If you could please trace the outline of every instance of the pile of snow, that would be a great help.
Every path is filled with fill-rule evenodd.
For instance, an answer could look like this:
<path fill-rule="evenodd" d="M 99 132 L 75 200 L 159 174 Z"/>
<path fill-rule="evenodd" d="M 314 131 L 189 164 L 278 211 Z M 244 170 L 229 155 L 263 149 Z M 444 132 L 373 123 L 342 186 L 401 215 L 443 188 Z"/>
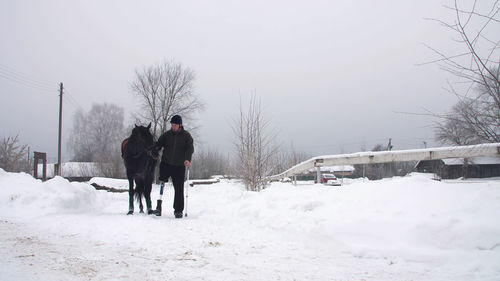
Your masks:
<path fill-rule="evenodd" d="M 69 182 L 58 177 L 43 183 L 26 174 L 7 173 L 0 169 L 0 239 L 5 242 L 0 246 L 0 280 L 11 280 L 258 280 L 500 280 L 500 179 L 461 181 L 433 181 L 429 175 L 420 174 L 378 181 L 350 180 L 342 187 L 308 184 L 276 183 L 259 193 L 247 192 L 239 181 L 222 180 L 217 184 L 189 187 L 188 218 L 174 220 L 171 207 L 173 195 L 172 186 L 167 186 L 163 202 L 164 215 L 160 217 L 137 214 L 127 217 L 128 194 L 97 191 L 88 183 Z M 95 178 L 91 182 L 115 188 L 128 188 L 127 180 Z M 152 197 L 155 208 L 159 186 L 154 186 Z"/>
<path fill-rule="evenodd" d="M 30 175 L 23 173 L 19 174 L 11 173 L 7 173 L 0 169 L 0 176 L 1 204 L 0 208 L 2 215 L 10 215 L 21 218 L 28 217 L 34 217 L 57 213 L 76 213 L 89 212 L 102 209 L 102 205 L 99 204 L 100 199 L 94 188 L 85 183 L 69 182 L 65 178 L 57 177 L 45 182 L 40 180 L 36 180 Z"/>

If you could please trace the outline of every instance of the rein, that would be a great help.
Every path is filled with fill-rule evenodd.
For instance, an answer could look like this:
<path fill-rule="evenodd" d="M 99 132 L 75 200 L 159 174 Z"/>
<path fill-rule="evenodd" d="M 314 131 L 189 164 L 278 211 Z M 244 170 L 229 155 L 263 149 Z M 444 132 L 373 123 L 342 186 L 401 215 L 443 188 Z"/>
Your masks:
<path fill-rule="evenodd" d="M 158 155 L 153 155 L 153 150 L 155 147 L 154 143 L 153 145 L 152 145 L 148 148 L 145 149 L 145 150 L 148 155 L 149 156 L 155 160 L 157 160 L 161 157 L 159 157 L 159 153 L 155 153 Z"/>

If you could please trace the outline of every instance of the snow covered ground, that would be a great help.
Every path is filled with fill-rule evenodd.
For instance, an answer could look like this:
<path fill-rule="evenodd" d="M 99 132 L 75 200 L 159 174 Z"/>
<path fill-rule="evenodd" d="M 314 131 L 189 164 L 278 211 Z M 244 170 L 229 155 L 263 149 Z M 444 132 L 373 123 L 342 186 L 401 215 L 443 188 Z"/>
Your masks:
<path fill-rule="evenodd" d="M 56 178 L 43 183 L 26 174 L 8 173 L 0 170 L 0 280 L 491 280 L 500 280 L 500 179 L 434 182 L 429 175 L 415 174 L 405 177 L 374 181 L 352 180 L 340 187 L 308 184 L 275 183 L 260 193 L 248 192 L 236 181 L 222 181 L 216 184 L 195 186 L 189 189 L 188 218 L 174 220 L 171 208 L 173 191 L 170 185 L 164 196 L 164 216 L 160 217 L 138 214 L 127 216 L 128 194 L 97 191 L 87 183 L 71 183 L 61 178 Z M 126 181 L 100 178 L 94 180 L 103 185 L 126 188 Z M 155 186 L 152 195 L 155 207 L 159 188 Z"/>

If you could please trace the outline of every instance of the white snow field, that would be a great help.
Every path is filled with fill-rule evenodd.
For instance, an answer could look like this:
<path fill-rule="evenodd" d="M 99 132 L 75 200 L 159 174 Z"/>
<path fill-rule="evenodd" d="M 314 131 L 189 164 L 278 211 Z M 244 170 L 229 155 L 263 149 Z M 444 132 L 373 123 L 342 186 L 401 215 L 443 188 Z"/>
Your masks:
<path fill-rule="evenodd" d="M 373 280 L 500 280 L 500 179 L 437 181 L 431 179 L 432 175 L 419 174 L 377 181 L 349 180 L 341 187 L 309 184 L 274 183 L 260 193 L 246 191 L 239 181 L 222 181 L 216 184 L 189 187 L 188 217 L 174 220 L 172 208 L 173 189 L 169 184 L 164 196 L 163 216 L 159 217 L 137 213 L 127 217 L 128 194 L 97 191 L 89 183 L 73 183 L 58 177 L 43 183 L 26 174 L 8 173 L 0 169 L 0 280 Z M 117 188 L 126 188 L 127 181 L 97 178 L 93 182 Z M 152 197 L 155 208 L 158 195 L 158 186 L 154 186 Z"/>

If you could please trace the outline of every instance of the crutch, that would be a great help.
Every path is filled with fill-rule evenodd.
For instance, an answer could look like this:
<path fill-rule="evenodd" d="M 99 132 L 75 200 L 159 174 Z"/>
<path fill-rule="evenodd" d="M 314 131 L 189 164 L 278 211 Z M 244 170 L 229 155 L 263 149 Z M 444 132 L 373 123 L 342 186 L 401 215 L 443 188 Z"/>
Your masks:
<path fill-rule="evenodd" d="M 190 173 L 189 175 L 190 170 L 188 166 L 187 168 L 187 178 L 185 186 L 185 212 L 184 216 L 187 217 L 188 215 L 187 211 L 188 203 L 188 193 L 189 185 L 189 181 Z"/>

